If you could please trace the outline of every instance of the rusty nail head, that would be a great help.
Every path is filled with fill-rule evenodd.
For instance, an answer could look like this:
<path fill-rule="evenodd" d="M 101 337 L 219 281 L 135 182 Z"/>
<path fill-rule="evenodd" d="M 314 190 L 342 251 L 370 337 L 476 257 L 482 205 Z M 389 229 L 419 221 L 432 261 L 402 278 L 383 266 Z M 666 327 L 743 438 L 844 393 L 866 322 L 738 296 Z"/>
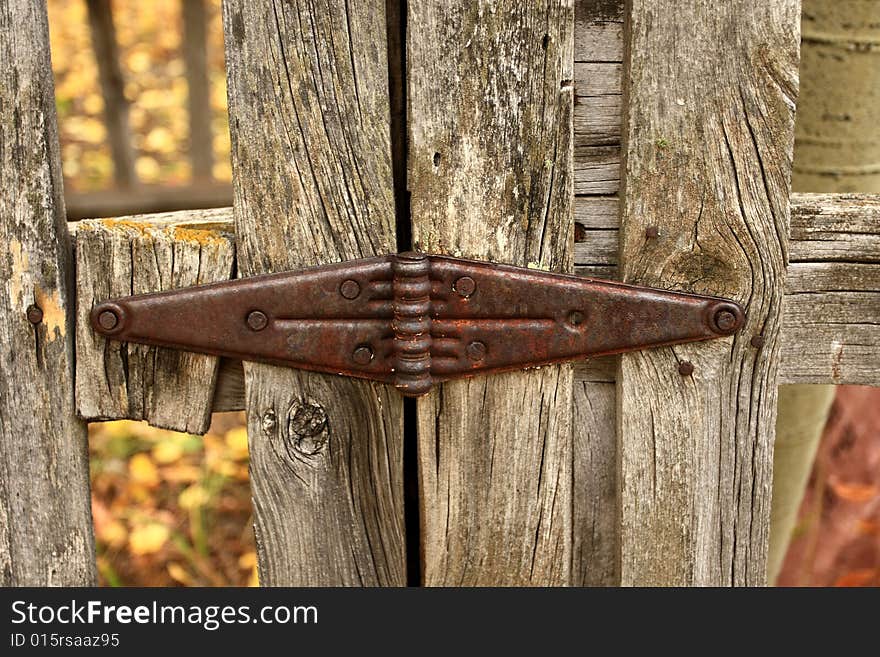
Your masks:
<path fill-rule="evenodd" d="M 256 310 L 249 313 L 246 320 L 249 328 L 254 331 L 259 331 L 264 329 L 268 324 L 268 318 L 264 313 L 258 310 Z"/>
<path fill-rule="evenodd" d="M 103 329 L 108 331 L 114 329 L 117 325 L 119 320 L 116 314 L 110 310 L 106 310 L 101 312 L 98 318 L 98 323 Z"/>
<path fill-rule="evenodd" d="M 469 359 L 476 361 L 483 360 L 486 354 L 486 345 L 479 341 L 472 341 L 467 347 L 466 352 Z"/>
<path fill-rule="evenodd" d="M 349 279 L 343 282 L 340 288 L 340 292 L 343 297 L 347 299 L 352 300 L 358 297 L 360 292 L 360 286 L 355 280 Z"/>
<path fill-rule="evenodd" d="M 651 239 L 656 239 L 659 235 L 659 227 L 655 225 L 648 225 L 645 230 L 645 234 L 646 238 Z"/>
<path fill-rule="evenodd" d="M 476 285 L 474 279 L 468 276 L 462 276 L 455 281 L 453 287 L 457 294 L 465 298 L 469 297 L 474 293 Z"/>
<path fill-rule="evenodd" d="M 569 322 L 574 326 L 578 326 L 582 324 L 584 320 L 584 314 L 580 311 L 572 311 L 568 317 Z"/>
<path fill-rule="evenodd" d="M 27 309 L 26 314 L 28 321 L 33 324 L 37 324 L 41 322 L 43 318 L 43 311 L 36 305 L 30 305 Z"/>
<path fill-rule="evenodd" d="M 360 346 L 355 349 L 352 358 L 357 364 L 366 365 L 370 363 L 373 359 L 373 350 L 368 346 Z"/>
<path fill-rule="evenodd" d="M 750 343 L 754 348 L 762 348 L 765 342 L 765 339 L 763 335 L 755 335 L 751 338 Z"/>
<path fill-rule="evenodd" d="M 694 369 L 694 365 L 689 361 L 682 361 L 679 365 L 679 373 L 683 376 L 689 376 L 693 373 Z"/>

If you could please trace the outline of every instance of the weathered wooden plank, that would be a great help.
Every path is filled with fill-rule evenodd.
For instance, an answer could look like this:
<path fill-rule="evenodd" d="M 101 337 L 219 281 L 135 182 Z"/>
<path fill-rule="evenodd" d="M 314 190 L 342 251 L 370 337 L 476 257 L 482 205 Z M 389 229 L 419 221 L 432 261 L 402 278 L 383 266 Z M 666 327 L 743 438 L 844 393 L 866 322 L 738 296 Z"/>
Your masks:
<path fill-rule="evenodd" d="M 78 586 L 94 584 L 96 580 L 89 488 L 86 426 L 76 419 L 73 400 L 73 330 L 69 330 L 71 314 L 69 282 L 70 264 L 62 191 L 62 180 L 45 4 L 24 0 L 0 0 L 0 145 L 0 241 L 4 246 L 0 264 L 0 517 L 0 584 L 7 586 Z"/>
<path fill-rule="evenodd" d="M 575 4 L 576 10 L 575 44 L 574 49 L 576 62 L 621 62 L 623 57 L 623 0 L 577 0 Z"/>
<path fill-rule="evenodd" d="M 622 100 L 621 87 L 621 74 L 622 64 L 612 63 L 580 63 L 575 65 L 575 92 L 574 133 L 576 146 L 588 146 L 619 145 L 621 140 L 621 104 Z"/>
<path fill-rule="evenodd" d="M 209 428 L 218 358 L 169 349 L 109 341 L 92 330 L 89 324 L 89 314 L 94 305 L 113 297 L 165 290 L 229 279 L 233 275 L 234 237 L 221 229 L 232 227 L 232 208 L 86 221 L 78 223 L 76 235 L 76 255 L 77 265 L 76 398 L 78 415 L 87 420 L 129 419 L 146 420 L 152 425 L 174 430 L 202 434 Z"/>
<path fill-rule="evenodd" d="M 611 383 L 596 383 L 579 381 L 574 384 L 573 444 L 574 520 L 573 563 L 572 584 L 579 586 L 614 586 L 619 584 L 619 544 L 620 530 L 617 511 L 618 495 L 615 424 L 616 396 L 615 386 Z"/>
<path fill-rule="evenodd" d="M 91 37 L 104 106 L 104 117 L 114 169 L 114 177 L 116 184 L 122 187 L 131 187 L 139 181 L 135 169 L 135 160 L 129 121 L 129 102 L 124 93 L 125 82 L 120 63 L 120 56 L 113 19 L 113 4 L 105 0 L 86 0 Z"/>
<path fill-rule="evenodd" d="M 880 262 L 880 196 L 868 194 L 797 194 L 792 196 L 791 234 L 793 239 L 790 255 L 790 262 L 818 261 Z"/>
<path fill-rule="evenodd" d="M 431 0 L 419 0 L 408 4 L 409 184 L 412 196 L 413 236 L 416 249 L 524 265 L 530 263 L 557 271 L 572 267 L 572 200 L 573 10 L 571 2 L 502 0 L 492 3 L 457 0 L 439 5 Z M 571 573 L 571 367 L 555 366 L 533 371 L 449 383 L 419 402 L 419 455 L 422 519 L 423 574 L 425 584 L 567 584 Z"/>
<path fill-rule="evenodd" d="M 234 203 L 239 271 L 251 275 L 395 251 L 395 214 L 390 146 L 385 3 L 379 0 L 355 3 L 335 0 L 317 5 L 260 1 L 228 0 L 223 6 L 234 177 Z M 383 385 L 246 363 L 245 380 L 260 581 L 269 585 L 401 585 L 406 582 L 402 484 L 402 402 L 395 391 Z"/>
<path fill-rule="evenodd" d="M 188 119 L 190 143 L 189 150 L 193 178 L 200 180 L 208 180 L 212 179 L 213 157 L 213 142 L 211 124 L 210 90 L 207 61 L 207 25 L 208 19 L 204 0 L 181 0 L 181 12 L 183 21 L 183 37 L 182 48 L 184 59 L 188 93 L 187 97 Z"/>
<path fill-rule="evenodd" d="M 597 146 L 593 147 L 579 146 L 575 149 L 574 172 L 574 192 L 579 195 L 610 195 L 617 194 L 620 186 L 620 146 Z"/>
<path fill-rule="evenodd" d="M 621 486 L 621 580 L 623 584 L 756 585 L 765 583 L 776 406 L 779 336 L 788 234 L 788 200 L 793 142 L 800 20 L 798 0 L 676 3 L 672 0 L 632 0 L 627 65 L 628 92 L 621 244 L 621 273 L 625 281 L 732 297 L 745 304 L 748 318 L 744 331 L 733 338 L 621 356 L 617 385 Z M 645 241 L 646 224 L 657 223 L 668 239 Z M 684 359 L 694 363 L 693 376 L 680 376 L 677 364 Z M 753 334 L 762 333 L 766 345 L 758 351 L 749 342 Z"/>

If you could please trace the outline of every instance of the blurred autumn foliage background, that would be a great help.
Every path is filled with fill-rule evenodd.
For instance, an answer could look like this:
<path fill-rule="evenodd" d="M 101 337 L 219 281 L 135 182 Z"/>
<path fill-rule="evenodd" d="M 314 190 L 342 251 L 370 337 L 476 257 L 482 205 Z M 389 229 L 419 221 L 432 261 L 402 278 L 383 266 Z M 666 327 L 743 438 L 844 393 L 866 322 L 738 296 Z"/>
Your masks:
<path fill-rule="evenodd" d="M 141 423 L 117 422 L 90 425 L 90 445 L 93 509 L 101 584 L 112 586 L 255 585 L 257 580 L 248 472 L 247 438 L 241 414 L 217 414 L 207 436 L 191 436 L 153 429 Z M 880 585 L 880 391 L 864 388 L 842 388 L 834 405 L 779 583 L 785 585 Z M 128 104 L 135 172 L 140 184 L 175 187 L 192 183 L 187 87 L 182 46 L 182 0 L 116 0 L 112 5 L 125 98 Z M 104 119 L 104 106 L 85 0 L 48 0 L 50 31 L 66 194 L 109 190 L 114 185 L 114 167 Z M 220 0 L 206 0 L 208 92 L 213 143 L 212 178 L 219 182 L 231 181 Z"/>
<path fill-rule="evenodd" d="M 101 584 L 113 586 L 254 585 L 257 581 L 248 472 L 248 449 L 243 414 L 217 414 L 207 436 L 193 436 L 155 429 L 137 422 L 110 422 L 90 425 L 90 455 L 94 519 Z M 187 186 L 192 180 L 189 146 L 188 90 L 182 53 L 181 0 L 115 1 L 112 8 L 130 124 L 138 185 Z M 104 105 L 85 0 L 49 0 L 48 8 L 65 192 L 92 192 L 113 188 L 114 168 L 104 116 Z M 213 179 L 231 181 L 222 29 L 219 0 L 205 1 L 210 117 L 213 136 Z"/>

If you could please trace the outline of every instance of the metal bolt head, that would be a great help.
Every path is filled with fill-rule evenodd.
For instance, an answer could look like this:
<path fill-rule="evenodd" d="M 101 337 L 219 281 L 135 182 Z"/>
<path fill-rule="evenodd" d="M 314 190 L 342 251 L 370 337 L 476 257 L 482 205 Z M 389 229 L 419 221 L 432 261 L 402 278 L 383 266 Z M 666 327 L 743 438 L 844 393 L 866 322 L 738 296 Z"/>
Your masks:
<path fill-rule="evenodd" d="M 259 331 L 264 329 L 268 324 L 268 318 L 262 311 L 256 310 L 249 313 L 246 320 L 249 328 L 254 331 Z"/>
<path fill-rule="evenodd" d="M 457 279 L 454 284 L 453 287 L 456 293 L 465 298 L 469 297 L 474 293 L 476 285 L 474 280 L 468 276 L 464 276 Z"/>
<path fill-rule="evenodd" d="M 38 306 L 34 305 L 30 305 L 27 309 L 26 314 L 28 321 L 33 324 L 37 324 L 41 322 L 43 318 L 43 312 Z"/>
<path fill-rule="evenodd" d="M 765 339 L 763 335 L 754 335 L 750 341 L 751 346 L 755 348 L 759 348 L 763 347 L 765 343 Z"/>
<path fill-rule="evenodd" d="M 689 376 L 693 374 L 694 369 L 694 365 L 689 361 L 682 361 L 679 365 L 679 373 L 683 376 Z"/>
<path fill-rule="evenodd" d="M 725 332 L 733 330 L 737 324 L 737 319 L 735 315 L 728 310 L 722 310 L 715 314 L 715 323 L 718 329 Z"/>
<path fill-rule="evenodd" d="M 360 365 L 368 365 L 373 359 L 374 355 L 372 349 L 368 346 L 358 346 L 353 353 L 352 358 L 354 362 Z"/>
<path fill-rule="evenodd" d="M 98 323 L 103 330 L 109 331 L 113 329 L 117 326 L 119 320 L 116 314 L 110 310 L 104 310 L 98 317 Z"/>
<path fill-rule="evenodd" d="M 360 286 L 355 280 L 349 279 L 343 282 L 340 287 L 340 292 L 343 297 L 347 299 L 352 300 L 358 297 L 360 293 Z"/>
<path fill-rule="evenodd" d="M 656 239 L 659 235 L 659 227 L 655 225 L 648 225 L 645 230 L 645 235 L 647 239 Z"/>
<path fill-rule="evenodd" d="M 485 344 L 479 341 L 472 341 L 466 348 L 466 353 L 469 359 L 476 361 L 483 360 L 486 354 L 487 349 Z"/>
<path fill-rule="evenodd" d="M 579 326 L 583 323 L 584 319 L 584 314 L 580 311 L 573 311 L 569 314 L 568 319 L 569 323 L 574 326 Z"/>

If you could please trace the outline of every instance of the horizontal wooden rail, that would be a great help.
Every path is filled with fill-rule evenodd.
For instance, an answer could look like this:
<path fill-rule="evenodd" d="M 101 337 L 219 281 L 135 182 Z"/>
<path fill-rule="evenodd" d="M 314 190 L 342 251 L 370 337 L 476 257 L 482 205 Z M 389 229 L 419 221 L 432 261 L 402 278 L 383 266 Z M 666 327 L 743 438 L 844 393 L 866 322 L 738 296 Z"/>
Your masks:
<path fill-rule="evenodd" d="M 81 416 L 91 420 L 129 417 L 188 432 L 205 431 L 210 411 L 242 410 L 244 385 L 241 363 L 204 357 L 183 358 L 167 350 L 131 345 L 123 355 L 119 348 L 104 349 L 103 339 L 93 335 L 87 323 L 88 308 L 104 293 L 124 294 L 222 279 L 233 272 L 234 230 L 231 207 L 205 211 L 189 211 L 69 223 L 77 248 L 78 327 L 77 405 Z M 780 383 L 880 384 L 880 196 L 853 195 L 793 194 L 790 260 L 788 269 Z M 580 274 L 612 278 L 616 277 L 617 239 L 616 216 L 611 214 L 611 200 L 599 198 L 589 202 L 606 208 L 589 214 L 604 229 L 587 231 L 591 237 L 600 231 L 610 246 L 595 250 L 579 241 Z M 610 357 L 578 363 L 575 376 L 580 381 L 614 382 L 617 359 Z M 199 278 L 188 277 L 181 269 L 186 262 Z M 104 376 L 115 372 L 112 385 Z M 656 239 L 672 239 L 661 233 Z M 138 366 L 138 372 L 124 371 Z"/>

